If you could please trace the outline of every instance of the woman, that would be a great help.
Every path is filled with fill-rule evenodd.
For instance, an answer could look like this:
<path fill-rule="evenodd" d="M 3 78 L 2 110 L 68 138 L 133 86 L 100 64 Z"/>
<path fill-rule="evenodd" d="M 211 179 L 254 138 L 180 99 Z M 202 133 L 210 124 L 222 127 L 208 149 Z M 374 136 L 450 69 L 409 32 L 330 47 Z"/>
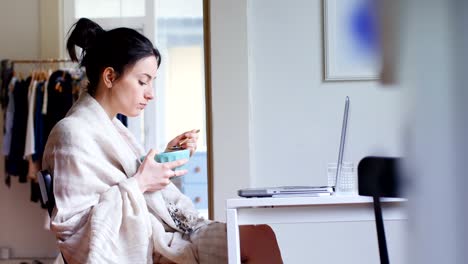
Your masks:
<path fill-rule="evenodd" d="M 72 59 L 78 61 L 74 46 L 83 48 L 81 64 L 85 68 L 89 83 L 87 89 L 68 113 L 54 128 L 49 136 L 44 155 L 43 168 L 51 171 L 54 178 L 54 191 L 56 204 L 51 223 L 51 230 L 55 232 L 60 250 L 69 264 L 78 263 L 227 263 L 226 230 L 225 224 L 200 218 L 190 199 L 184 195 L 171 183 L 170 177 L 186 175 L 187 170 L 175 171 L 171 169 L 188 162 L 184 160 L 158 164 L 154 159 L 156 152 L 152 149 L 140 165 L 139 158 L 146 154 L 130 133 L 115 117 L 119 113 L 129 116 L 137 116 L 153 98 L 152 80 L 156 78 L 161 59 L 159 52 L 146 37 L 131 29 L 121 28 L 105 31 L 91 20 L 82 18 L 74 26 L 67 43 L 67 48 Z M 267 225 L 241 227 L 241 254 L 244 261 L 250 263 L 282 263 L 281 257 L 274 233 Z M 182 147 L 196 151 L 197 132 L 193 130 L 179 135 L 168 143 L 167 150 L 183 141 Z"/>

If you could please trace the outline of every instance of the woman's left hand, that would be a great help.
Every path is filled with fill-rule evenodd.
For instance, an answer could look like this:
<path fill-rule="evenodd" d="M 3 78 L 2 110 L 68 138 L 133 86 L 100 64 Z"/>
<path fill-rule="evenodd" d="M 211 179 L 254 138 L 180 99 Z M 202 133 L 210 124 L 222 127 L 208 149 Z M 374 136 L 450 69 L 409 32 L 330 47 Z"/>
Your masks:
<path fill-rule="evenodd" d="M 174 151 L 174 147 L 179 147 L 183 149 L 187 149 L 190 150 L 190 155 L 192 155 L 195 153 L 197 146 L 198 135 L 199 129 L 195 129 L 188 131 L 181 134 L 176 137 L 169 142 L 167 146 L 165 151 L 167 152 Z"/>

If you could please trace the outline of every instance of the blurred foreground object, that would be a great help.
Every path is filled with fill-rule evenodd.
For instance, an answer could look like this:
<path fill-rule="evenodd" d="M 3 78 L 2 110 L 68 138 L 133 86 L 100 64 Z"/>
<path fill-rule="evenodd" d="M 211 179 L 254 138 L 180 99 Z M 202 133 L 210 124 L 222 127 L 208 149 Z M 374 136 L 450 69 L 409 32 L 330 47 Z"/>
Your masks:
<path fill-rule="evenodd" d="M 467 192 L 468 182 L 466 167 L 468 156 L 468 94 L 466 89 L 468 65 L 468 34 L 466 30 L 468 14 L 468 1 L 458 0 L 432 1 L 422 0 L 400 1 L 401 25 L 400 35 L 402 45 L 400 50 L 401 66 L 398 70 L 405 102 L 402 118 L 404 118 L 406 142 L 405 176 L 411 184 L 405 189 L 408 199 L 409 224 L 408 235 L 410 248 L 408 263 L 415 264 L 448 263 L 452 264 L 467 263 L 468 257 L 468 234 L 466 224 L 468 220 Z"/>

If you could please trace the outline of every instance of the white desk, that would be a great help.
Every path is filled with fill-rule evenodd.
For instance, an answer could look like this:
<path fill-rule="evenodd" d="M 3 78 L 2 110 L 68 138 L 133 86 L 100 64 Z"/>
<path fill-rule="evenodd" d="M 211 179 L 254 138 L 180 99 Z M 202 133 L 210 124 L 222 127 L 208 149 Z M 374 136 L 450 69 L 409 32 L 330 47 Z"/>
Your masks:
<path fill-rule="evenodd" d="M 335 195 L 324 197 L 302 197 L 280 198 L 242 198 L 228 199 L 226 208 L 227 220 L 228 258 L 230 264 L 240 263 L 239 229 L 239 225 L 256 224 L 301 223 L 335 222 L 350 221 L 375 221 L 372 198 L 368 197 L 354 196 Z M 407 219 L 405 210 L 402 204 L 406 199 L 388 198 L 382 198 L 381 203 L 384 220 L 403 220 Z"/>

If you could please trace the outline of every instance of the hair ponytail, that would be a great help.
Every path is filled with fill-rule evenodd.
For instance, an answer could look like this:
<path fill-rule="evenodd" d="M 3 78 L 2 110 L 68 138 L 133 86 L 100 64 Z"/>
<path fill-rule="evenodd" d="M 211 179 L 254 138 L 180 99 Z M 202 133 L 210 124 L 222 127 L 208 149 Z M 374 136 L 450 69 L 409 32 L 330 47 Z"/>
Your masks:
<path fill-rule="evenodd" d="M 89 19 L 85 18 L 80 18 L 72 27 L 69 32 L 71 31 L 70 35 L 67 42 L 67 49 L 71 59 L 77 62 L 79 59 L 76 54 L 75 45 L 83 49 L 82 54 L 87 52 L 86 51 L 94 45 L 98 36 L 106 31 L 102 29 L 102 27 L 97 24 Z"/>

